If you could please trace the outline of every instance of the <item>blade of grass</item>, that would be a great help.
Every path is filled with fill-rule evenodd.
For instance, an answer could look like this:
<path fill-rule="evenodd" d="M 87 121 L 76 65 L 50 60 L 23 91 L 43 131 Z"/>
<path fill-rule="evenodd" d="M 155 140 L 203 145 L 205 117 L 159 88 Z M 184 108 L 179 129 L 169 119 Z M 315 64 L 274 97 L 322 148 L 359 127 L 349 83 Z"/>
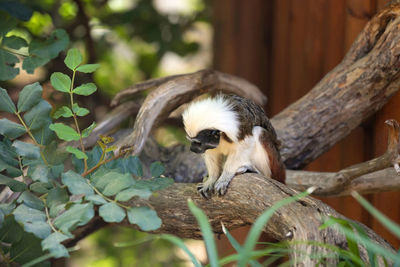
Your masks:
<path fill-rule="evenodd" d="M 166 234 L 164 234 L 159 237 L 172 243 L 183 250 L 189 257 L 195 267 L 200 267 L 202 266 L 200 263 L 188 248 L 181 238 L 179 238 L 172 235 Z"/>
<path fill-rule="evenodd" d="M 242 249 L 241 245 L 237 241 L 229 232 L 226 228 L 222 222 L 221 222 L 223 233 L 227 236 L 228 240 L 232 246 L 238 253 L 239 254 L 241 253 Z M 250 260 L 250 265 L 254 267 L 257 266 L 261 266 L 261 264 L 256 261 L 252 260 L 251 262 Z"/>
<path fill-rule="evenodd" d="M 360 195 L 356 192 L 354 191 L 350 194 L 369 212 L 379 221 L 391 232 L 398 238 L 400 238 L 400 226 L 394 222 L 374 207 L 365 199 Z"/>
<path fill-rule="evenodd" d="M 190 210 L 195 217 L 200 227 L 206 247 L 208 257 L 210 264 L 211 267 L 215 267 L 219 266 L 218 263 L 218 255 L 215 242 L 213 237 L 213 233 L 207 217 L 201 209 L 197 207 L 191 199 L 188 199 L 188 205 Z"/>
<path fill-rule="evenodd" d="M 304 192 L 299 194 L 279 201 L 257 218 L 257 219 L 251 228 L 244 245 L 238 265 L 240 267 L 245 267 L 250 258 L 251 252 L 254 248 L 256 243 L 260 236 L 265 224 L 266 224 L 276 211 L 283 206 L 302 198 L 310 194 L 315 188 L 311 188 Z"/>

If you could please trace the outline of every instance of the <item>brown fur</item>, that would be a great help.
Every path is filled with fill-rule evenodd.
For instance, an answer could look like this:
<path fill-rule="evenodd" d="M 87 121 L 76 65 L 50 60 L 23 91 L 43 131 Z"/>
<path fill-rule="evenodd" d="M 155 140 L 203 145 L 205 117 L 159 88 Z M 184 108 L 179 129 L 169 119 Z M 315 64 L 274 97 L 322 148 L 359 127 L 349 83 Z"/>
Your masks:
<path fill-rule="evenodd" d="M 260 141 L 268 155 L 271 172 L 271 178 L 272 178 L 281 182 L 281 183 L 285 183 L 286 175 L 285 171 L 285 167 L 280 156 L 279 150 L 278 149 L 272 141 L 271 143 L 271 139 L 268 135 L 268 133 L 264 132 L 260 137 Z"/>

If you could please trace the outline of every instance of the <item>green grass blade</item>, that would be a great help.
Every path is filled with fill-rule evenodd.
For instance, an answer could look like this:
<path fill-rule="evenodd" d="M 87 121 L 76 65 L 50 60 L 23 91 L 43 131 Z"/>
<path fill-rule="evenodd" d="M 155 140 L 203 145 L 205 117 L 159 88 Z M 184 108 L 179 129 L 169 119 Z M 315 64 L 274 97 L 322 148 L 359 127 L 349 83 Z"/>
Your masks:
<path fill-rule="evenodd" d="M 365 199 L 360 195 L 356 192 L 352 191 L 352 196 L 369 212 L 379 221 L 391 232 L 398 238 L 400 238 L 400 226 L 389 219 L 389 218 L 374 207 Z"/>
<path fill-rule="evenodd" d="M 191 261 L 195 267 L 202 267 L 202 265 L 200 263 L 188 248 L 181 238 L 179 238 L 172 235 L 166 234 L 164 234 L 159 237 L 172 243 L 183 250 L 189 257 Z"/>
<path fill-rule="evenodd" d="M 240 255 L 241 255 L 238 265 L 240 267 L 244 267 L 251 258 L 251 252 L 254 248 L 258 240 L 265 225 L 277 210 L 283 206 L 295 201 L 306 196 L 310 194 L 314 189 L 310 188 L 311 189 L 299 194 L 279 201 L 257 218 L 257 219 L 251 228 L 244 245 L 243 250 Z"/>
<path fill-rule="evenodd" d="M 195 217 L 200 227 L 206 247 L 208 257 L 210 264 L 210 266 L 215 267 L 219 266 L 218 261 L 218 255 L 215 242 L 214 239 L 212 230 L 207 217 L 202 210 L 197 207 L 191 199 L 188 200 L 188 205 L 190 210 Z"/>
<path fill-rule="evenodd" d="M 238 253 L 239 254 L 241 253 L 242 249 L 241 245 L 237 241 L 229 232 L 225 227 L 223 223 L 221 222 L 223 233 L 227 236 L 228 240 L 232 246 Z M 262 266 L 256 261 L 252 260 L 251 262 L 250 260 L 250 265 L 254 267 L 257 266 Z M 220 263 L 221 265 L 221 262 Z"/>

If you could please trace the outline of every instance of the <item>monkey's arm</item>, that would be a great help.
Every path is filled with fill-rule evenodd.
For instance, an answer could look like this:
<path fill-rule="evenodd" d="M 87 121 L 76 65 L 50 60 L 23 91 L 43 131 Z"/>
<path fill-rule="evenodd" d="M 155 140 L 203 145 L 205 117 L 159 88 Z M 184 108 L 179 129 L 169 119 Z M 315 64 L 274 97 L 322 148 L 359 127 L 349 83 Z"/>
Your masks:
<path fill-rule="evenodd" d="M 235 175 L 244 173 L 249 170 L 254 172 L 254 168 L 252 167 L 248 157 L 244 157 L 240 150 L 236 150 L 234 153 L 230 154 L 227 158 L 221 175 L 215 183 L 214 188 L 219 195 L 224 195 L 226 192 L 229 185 L 231 181 Z"/>
<path fill-rule="evenodd" d="M 198 184 L 197 189 L 202 196 L 206 198 L 209 198 L 211 193 L 213 192 L 214 185 L 220 175 L 222 170 L 221 165 L 222 167 L 223 155 L 216 151 L 209 151 L 204 154 L 204 158 L 205 162 L 208 172 L 208 177 L 205 178 L 202 183 Z"/>

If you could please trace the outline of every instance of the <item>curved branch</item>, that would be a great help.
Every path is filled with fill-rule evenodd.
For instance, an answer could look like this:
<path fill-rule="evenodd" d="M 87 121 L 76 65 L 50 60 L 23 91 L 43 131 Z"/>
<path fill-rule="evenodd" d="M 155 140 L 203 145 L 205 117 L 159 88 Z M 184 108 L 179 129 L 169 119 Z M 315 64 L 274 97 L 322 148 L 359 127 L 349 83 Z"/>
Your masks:
<path fill-rule="evenodd" d="M 156 89 L 151 92 L 146 98 L 140 109 L 131 135 L 117 142 L 117 146 L 122 147 L 126 147 L 133 146 L 132 154 L 139 154 L 143 148 L 145 142 L 152 128 L 167 117 L 170 113 L 181 105 L 189 101 L 195 97 L 207 92 L 220 90 L 230 92 L 250 98 L 262 104 L 266 101 L 266 97 L 259 91 L 257 87 L 242 79 L 232 75 L 226 74 L 211 70 L 203 70 L 195 73 L 179 76 L 167 82 L 162 84 Z"/>
<path fill-rule="evenodd" d="M 301 168 L 326 151 L 347 135 L 364 120 L 381 108 L 400 87 L 400 35 L 398 30 L 400 26 L 400 5 L 393 5 L 384 10 L 373 18 L 365 27 L 341 63 L 330 72 L 306 95 L 277 115 L 271 121 L 277 132 L 278 137 L 283 141 L 283 147 L 281 153 L 287 167 L 296 169 Z"/>

